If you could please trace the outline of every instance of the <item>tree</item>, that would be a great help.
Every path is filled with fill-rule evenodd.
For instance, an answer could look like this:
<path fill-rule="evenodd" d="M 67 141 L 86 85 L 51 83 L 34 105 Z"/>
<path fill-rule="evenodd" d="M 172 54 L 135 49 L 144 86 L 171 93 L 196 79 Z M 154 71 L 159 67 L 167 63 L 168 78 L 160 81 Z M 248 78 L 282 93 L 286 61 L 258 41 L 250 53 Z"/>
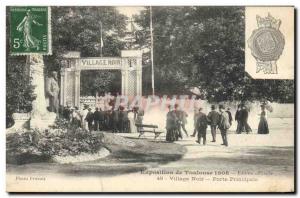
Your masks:
<path fill-rule="evenodd" d="M 246 100 L 265 99 L 273 101 L 288 102 L 292 102 L 294 97 L 293 91 L 294 81 L 278 80 L 266 80 L 262 81 L 253 79 L 245 72 L 244 57 L 245 36 L 244 35 L 244 7 L 192 7 L 153 7 L 154 47 L 155 83 L 156 93 L 163 94 L 186 94 L 192 87 L 197 87 L 201 93 L 198 97 L 212 101 L 235 100 Z M 139 41 L 141 46 L 146 46 L 150 49 L 149 32 L 149 8 L 139 15 L 135 16 L 135 21 L 143 28 L 138 35 L 140 35 Z M 149 57 L 149 53 L 144 58 L 145 67 L 143 73 L 146 78 L 147 85 L 142 85 L 148 88 L 151 81 L 149 77 L 151 71 Z M 145 94 L 150 94 L 151 90 L 147 89 Z M 284 98 L 280 93 L 284 93 Z"/>
<path fill-rule="evenodd" d="M 7 64 L 6 87 L 6 126 L 9 127 L 13 124 L 12 115 L 14 113 L 23 113 L 30 112 L 32 108 L 31 102 L 36 98 L 33 94 L 33 87 L 30 83 L 28 76 L 24 75 L 25 71 L 25 66 L 24 68 L 25 62 L 24 57 L 16 57 L 12 58 L 7 58 Z"/>
<path fill-rule="evenodd" d="M 67 51 L 80 51 L 82 57 L 100 57 L 100 44 L 101 40 L 100 33 L 101 35 L 100 20 L 102 23 L 102 31 L 104 47 L 102 49 L 102 55 L 105 57 L 116 56 L 120 56 L 120 50 L 124 49 L 125 43 L 121 40 L 125 35 L 126 23 L 127 17 L 121 14 L 113 7 L 52 7 L 52 26 L 53 48 L 53 55 L 45 57 L 45 64 L 46 62 L 48 72 L 54 70 L 59 72 L 60 71 L 62 56 Z M 88 78 L 85 76 L 81 76 L 85 79 L 90 79 L 93 83 L 85 81 L 82 81 L 81 86 L 83 88 L 81 92 L 83 94 L 94 93 L 100 86 L 99 82 L 102 82 L 109 87 L 113 86 L 112 84 L 113 80 L 118 80 L 114 74 L 110 74 L 110 72 L 102 72 L 102 75 L 97 72 L 88 72 Z"/>
<path fill-rule="evenodd" d="M 116 71 L 96 71 L 98 72 L 92 71 L 83 71 L 81 75 L 81 81 L 80 85 L 81 95 L 88 96 L 94 96 L 97 94 L 103 94 L 107 92 L 115 93 L 120 91 L 121 83 L 121 77 L 120 72 Z M 96 76 L 92 79 L 91 76 Z"/>

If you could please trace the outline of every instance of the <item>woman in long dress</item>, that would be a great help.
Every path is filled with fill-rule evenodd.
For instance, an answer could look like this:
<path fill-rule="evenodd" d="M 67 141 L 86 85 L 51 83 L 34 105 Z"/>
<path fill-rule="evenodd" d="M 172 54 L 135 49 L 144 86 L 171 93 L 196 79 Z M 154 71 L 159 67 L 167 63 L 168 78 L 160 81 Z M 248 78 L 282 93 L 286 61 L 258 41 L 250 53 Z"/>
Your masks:
<path fill-rule="evenodd" d="M 143 109 L 135 108 L 134 113 L 135 113 L 134 118 L 135 116 L 135 124 L 137 124 L 142 125 L 143 123 L 144 110 Z M 138 132 L 144 129 L 143 128 L 143 127 L 138 127 Z"/>
<path fill-rule="evenodd" d="M 137 133 L 137 130 L 135 124 L 134 113 L 131 109 L 128 113 L 129 127 L 129 132 L 132 133 Z"/>
<path fill-rule="evenodd" d="M 170 142 L 174 142 L 174 141 L 178 140 L 177 125 L 177 117 L 175 111 L 170 111 L 167 113 L 166 128 L 167 132 L 166 137 L 166 141 Z"/>
<path fill-rule="evenodd" d="M 34 19 L 35 18 L 32 14 L 30 9 L 28 9 L 26 13 L 26 15 L 17 27 L 17 30 L 21 32 L 23 31 L 24 39 L 23 47 L 27 49 L 25 50 L 30 50 L 30 48 L 35 48 L 38 50 L 39 50 L 39 46 L 41 42 L 41 41 L 33 36 L 32 31 L 32 24 L 34 24 L 38 26 L 43 26 Z"/>
<path fill-rule="evenodd" d="M 260 120 L 258 127 L 258 134 L 268 134 L 269 132 L 268 124 L 267 119 L 267 115 L 265 114 L 267 114 L 266 110 L 265 105 L 261 105 L 261 109 Z"/>

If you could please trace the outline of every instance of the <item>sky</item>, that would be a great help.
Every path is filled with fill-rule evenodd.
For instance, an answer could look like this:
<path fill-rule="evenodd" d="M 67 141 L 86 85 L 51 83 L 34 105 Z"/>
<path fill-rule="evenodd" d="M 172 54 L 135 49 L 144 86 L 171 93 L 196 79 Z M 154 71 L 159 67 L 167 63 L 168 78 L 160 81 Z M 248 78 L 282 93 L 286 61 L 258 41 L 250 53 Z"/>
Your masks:
<path fill-rule="evenodd" d="M 136 14 L 140 14 L 138 13 L 146 8 L 145 7 L 133 6 L 131 7 L 121 6 L 116 8 L 120 13 L 125 15 L 130 18 L 134 15 Z"/>
<path fill-rule="evenodd" d="M 130 19 L 126 22 L 128 22 L 127 27 L 126 27 L 128 31 L 131 31 L 132 29 L 131 23 L 129 21 L 131 20 L 132 16 L 138 14 L 143 10 L 146 8 L 142 6 L 130 6 L 132 7 L 124 6 L 117 6 L 116 9 L 122 14 L 123 14 L 129 18 Z M 134 22 L 133 21 L 135 29 L 139 29 L 138 25 Z"/>

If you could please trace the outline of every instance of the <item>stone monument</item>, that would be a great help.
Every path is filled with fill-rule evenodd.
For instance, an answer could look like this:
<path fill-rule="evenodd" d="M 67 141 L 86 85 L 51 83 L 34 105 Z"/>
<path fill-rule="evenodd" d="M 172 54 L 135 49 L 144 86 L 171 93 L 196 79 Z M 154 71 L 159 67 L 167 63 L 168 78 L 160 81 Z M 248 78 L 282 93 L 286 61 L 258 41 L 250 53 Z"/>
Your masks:
<path fill-rule="evenodd" d="M 32 108 L 30 120 L 30 128 L 35 128 L 44 129 L 49 127 L 49 126 L 54 124 L 56 117 L 56 113 L 50 112 L 47 109 L 46 98 L 45 98 L 44 67 L 43 56 L 38 54 L 33 54 L 35 55 L 30 55 L 29 62 L 26 64 L 29 64 L 30 70 L 31 82 L 34 87 L 34 94 L 36 95 L 36 99 L 32 102 Z"/>
<path fill-rule="evenodd" d="M 35 128 L 41 129 L 45 129 L 54 124 L 56 117 L 56 113 L 50 112 L 47 109 L 47 105 L 45 95 L 44 71 L 44 67 L 43 56 L 38 54 L 29 55 L 26 63 L 30 70 L 31 83 L 34 87 L 33 93 L 36 97 L 32 104 L 32 111 L 28 113 L 14 113 L 13 116 L 15 122 L 14 126 L 8 129 L 7 132 L 14 132 L 20 129 L 31 129 Z"/>

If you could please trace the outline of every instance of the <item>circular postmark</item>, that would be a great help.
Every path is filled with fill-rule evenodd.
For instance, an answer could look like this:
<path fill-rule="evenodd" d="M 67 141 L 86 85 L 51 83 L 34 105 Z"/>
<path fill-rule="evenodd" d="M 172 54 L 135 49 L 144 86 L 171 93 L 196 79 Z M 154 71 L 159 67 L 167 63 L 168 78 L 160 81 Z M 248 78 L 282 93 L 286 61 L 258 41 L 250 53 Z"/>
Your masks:
<path fill-rule="evenodd" d="M 248 39 L 248 44 L 251 50 L 253 56 L 257 59 L 261 61 L 274 61 L 278 60 L 283 50 L 285 42 L 283 34 L 277 29 L 269 27 L 262 27 L 253 31 L 253 32 L 249 40 Z"/>

